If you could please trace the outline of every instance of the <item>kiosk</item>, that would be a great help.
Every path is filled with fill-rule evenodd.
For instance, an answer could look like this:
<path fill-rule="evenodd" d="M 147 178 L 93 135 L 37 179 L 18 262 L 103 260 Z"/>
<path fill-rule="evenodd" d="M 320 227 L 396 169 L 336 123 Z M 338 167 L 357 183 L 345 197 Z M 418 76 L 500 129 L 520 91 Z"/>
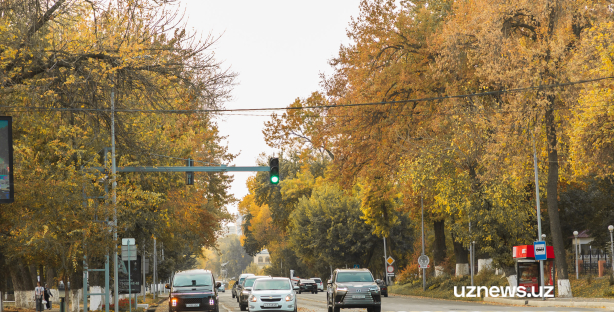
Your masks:
<path fill-rule="evenodd" d="M 513 257 L 516 261 L 516 269 L 518 286 L 525 286 L 527 292 L 539 293 L 540 279 L 540 274 L 539 261 L 535 260 L 534 249 L 534 245 L 522 245 L 513 247 Z M 552 246 L 546 246 L 546 250 L 547 260 L 544 260 L 544 286 L 555 286 L 554 278 L 555 274 L 554 259 L 554 251 Z"/>

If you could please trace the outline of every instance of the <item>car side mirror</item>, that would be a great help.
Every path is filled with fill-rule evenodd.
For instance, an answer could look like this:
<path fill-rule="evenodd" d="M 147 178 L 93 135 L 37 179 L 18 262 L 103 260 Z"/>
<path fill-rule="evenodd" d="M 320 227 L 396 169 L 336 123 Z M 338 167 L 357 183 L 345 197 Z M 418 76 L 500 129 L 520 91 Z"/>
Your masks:
<path fill-rule="evenodd" d="M 221 287 L 221 282 L 216 282 L 216 288 L 217 288 Z"/>
<path fill-rule="evenodd" d="M 165 289 L 170 289 L 170 285 L 168 283 L 166 284 L 165 285 Z"/>
<path fill-rule="evenodd" d="M 295 290 L 299 290 L 300 288 L 300 287 L 295 285 L 294 287 L 293 285 L 293 289 Z"/>
<path fill-rule="evenodd" d="M 378 283 L 382 283 L 382 280 L 380 279 L 376 279 L 376 281 L 374 282 Z"/>

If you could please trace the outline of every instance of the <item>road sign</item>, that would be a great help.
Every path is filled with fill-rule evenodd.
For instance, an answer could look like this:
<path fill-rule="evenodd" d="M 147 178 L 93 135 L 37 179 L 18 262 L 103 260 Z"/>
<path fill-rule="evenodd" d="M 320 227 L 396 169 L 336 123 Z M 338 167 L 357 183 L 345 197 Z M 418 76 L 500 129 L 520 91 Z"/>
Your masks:
<path fill-rule="evenodd" d="M 359 264 L 354 264 L 353 268 L 356 269 L 360 268 Z"/>
<path fill-rule="evenodd" d="M 426 268 L 428 265 L 430 261 L 428 256 L 424 255 L 422 255 L 418 258 L 418 262 L 420 266 L 420 268 Z"/>
<path fill-rule="evenodd" d="M 395 261 L 390 255 L 386 260 L 386 262 L 389 264 L 387 265 L 392 265 Z"/>
<path fill-rule="evenodd" d="M 133 238 L 122 238 L 122 245 L 135 245 L 135 239 Z"/>
<path fill-rule="evenodd" d="M 387 266 L 387 272 L 390 273 L 394 273 L 394 267 L 392 265 L 388 265 L 390 266 Z"/>
<path fill-rule="evenodd" d="M 137 247 L 134 245 L 122 245 L 121 248 L 121 255 L 122 259 L 127 260 L 125 261 L 132 260 L 136 260 L 137 258 Z"/>
<path fill-rule="evenodd" d="M 546 244 L 545 241 L 538 241 L 534 242 L 534 250 L 535 260 L 547 260 L 546 248 Z"/>

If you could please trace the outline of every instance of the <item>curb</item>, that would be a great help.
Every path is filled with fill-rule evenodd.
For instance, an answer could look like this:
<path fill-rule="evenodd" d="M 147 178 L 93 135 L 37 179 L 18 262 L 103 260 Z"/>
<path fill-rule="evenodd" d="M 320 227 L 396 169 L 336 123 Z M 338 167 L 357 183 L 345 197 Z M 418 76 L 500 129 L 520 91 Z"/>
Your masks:
<path fill-rule="evenodd" d="M 483 299 L 486 302 L 500 303 L 502 304 L 523 306 L 542 307 L 561 307 L 584 308 L 614 308 L 614 302 L 585 301 L 567 301 L 545 300 L 547 301 L 539 300 L 530 300 L 499 298 L 487 297 Z"/>

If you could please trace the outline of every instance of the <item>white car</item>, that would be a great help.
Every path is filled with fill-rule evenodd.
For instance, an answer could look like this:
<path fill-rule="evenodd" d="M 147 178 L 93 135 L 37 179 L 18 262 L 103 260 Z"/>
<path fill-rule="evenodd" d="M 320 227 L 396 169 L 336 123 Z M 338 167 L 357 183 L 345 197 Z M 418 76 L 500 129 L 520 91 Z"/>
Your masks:
<path fill-rule="evenodd" d="M 299 286 L 293 286 L 289 278 L 277 277 L 266 277 L 264 278 L 260 278 L 255 281 L 252 288 L 251 294 L 248 299 L 249 309 L 250 312 L 266 311 L 274 310 L 276 311 L 297 312 L 297 302 L 295 290 Z"/>
<path fill-rule="evenodd" d="M 322 291 L 324 290 L 323 283 L 321 279 L 316 277 L 312 277 L 314 278 L 310 278 L 316 282 L 318 291 Z"/>

